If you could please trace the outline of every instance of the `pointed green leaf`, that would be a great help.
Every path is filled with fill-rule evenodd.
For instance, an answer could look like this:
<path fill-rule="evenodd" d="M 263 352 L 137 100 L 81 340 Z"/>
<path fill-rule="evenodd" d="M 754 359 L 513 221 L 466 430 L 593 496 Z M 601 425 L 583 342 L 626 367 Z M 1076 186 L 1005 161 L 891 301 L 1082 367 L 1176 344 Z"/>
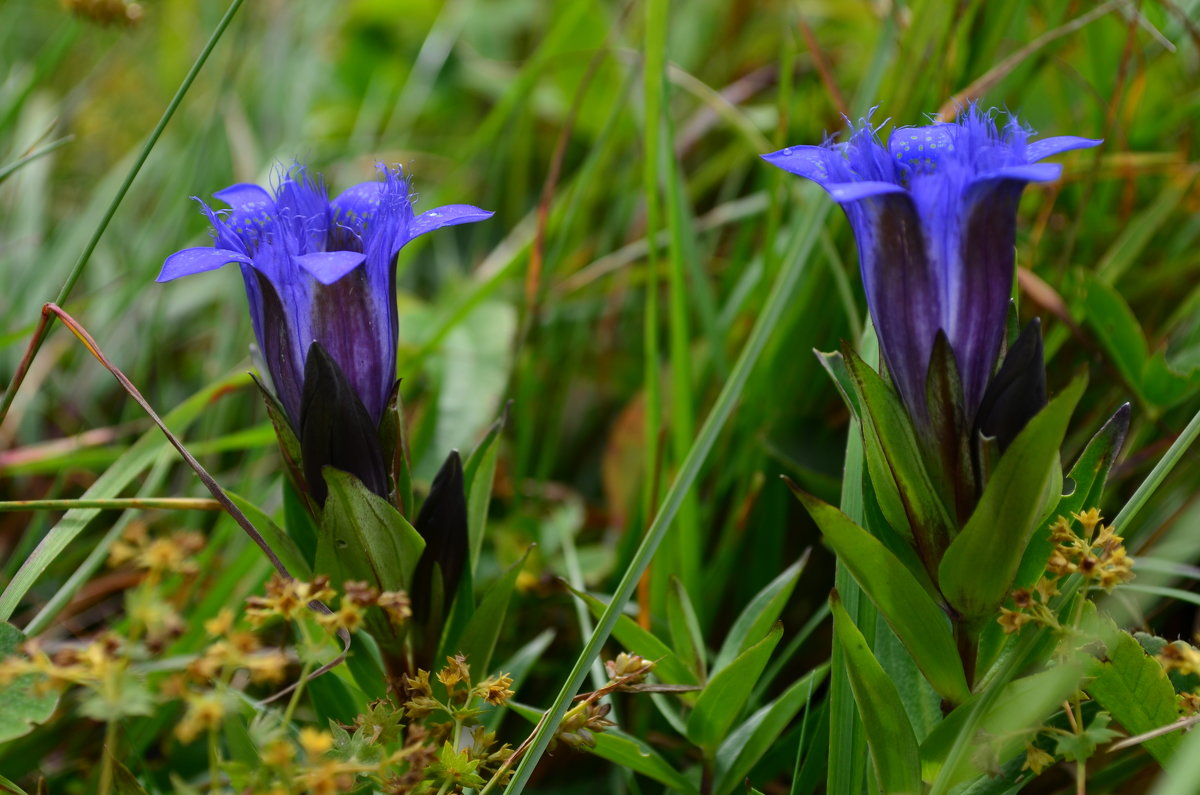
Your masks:
<path fill-rule="evenodd" d="M 370 491 L 355 476 L 327 466 L 322 474 L 329 491 L 323 511 L 314 572 L 328 575 L 336 587 L 348 580 L 362 580 L 384 591 L 409 590 L 415 566 L 424 548 L 424 541 L 414 528 L 386 501 Z M 367 613 L 367 627 L 382 647 L 396 652 L 401 641 L 401 634 L 376 607 Z"/>
<path fill-rule="evenodd" d="M 928 592 L 901 561 L 879 541 L 837 509 L 794 487 L 794 492 L 811 515 L 830 545 L 912 656 L 918 667 L 940 695 L 954 703 L 960 703 L 970 696 L 970 692 L 948 620 Z"/>
<path fill-rule="evenodd" d="M 917 795 L 921 794 L 920 757 L 915 736 L 895 687 L 872 653 L 865 639 L 846 612 L 835 592 L 830 596 L 836 641 L 844 652 L 851 688 L 861 716 L 876 777 L 880 791 L 886 795 Z"/>
<path fill-rule="evenodd" d="M 1086 385 L 1086 378 L 1078 378 L 1030 421 L 1005 452 L 985 488 L 979 503 L 966 525 L 948 548 L 939 566 L 939 586 L 952 606 L 967 617 L 980 618 L 991 615 L 1008 594 L 1029 541 L 1045 514 L 1057 501 L 1061 492 L 1061 472 L 1059 452 L 1071 415 Z"/>
<path fill-rule="evenodd" d="M 528 549 L 525 554 L 502 575 L 489 589 L 473 614 L 460 639 L 455 644 L 447 644 L 442 648 L 445 654 L 461 653 L 467 656 L 469 662 L 480 677 L 490 674 L 491 659 L 499 633 L 503 625 L 518 576 L 529 554 Z"/>
<path fill-rule="evenodd" d="M 1120 452 L 1129 426 L 1130 407 L 1128 403 L 1121 406 L 1091 439 L 1067 475 L 1073 483 L 1073 491 L 1068 495 L 1063 496 L 1054 512 L 1043 521 L 1023 555 L 1016 581 L 1017 587 L 1031 587 L 1043 574 L 1051 553 L 1050 526 L 1058 515 L 1068 516 L 1091 507 L 1099 507 L 1108 474 Z"/>
<path fill-rule="evenodd" d="M 757 680 L 768 663 L 771 654 L 782 635 L 782 624 L 776 623 L 765 637 L 747 649 L 725 667 L 715 673 L 700 693 L 686 724 L 686 732 L 688 739 L 711 754 L 726 737 L 743 710 Z"/>
<path fill-rule="evenodd" d="M 844 355 L 855 384 L 863 410 L 864 455 L 883 513 L 893 528 L 911 538 L 915 532 L 923 537 L 921 545 L 934 551 L 945 548 L 954 526 L 942 495 L 938 493 L 925 465 L 911 421 L 898 395 L 879 375 L 851 350 L 847 348 Z"/>
<path fill-rule="evenodd" d="M 721 648 L 712 667 L 714 673 L 720 671 L 765 634 L 781 614 L 789 599 L 809 557 L 807 550 L 802 557 L 764 587 L 740 613 Z"/>
<path fill-rule="evenodd" d="M 618 729 L 613 728 L 594 735 L 595 745 L 590 752 L 613 763 L 643 775 L 669 787 L 672 791 L 699 795 L 699 790 L 647 743 Z"/>
<path fill-rule="evenodd" d="M 720 795 L 734 791 L 744 780 L 756 763 L 779 742 L 789 724 L 810 699 L 813 693 L 823 682 L 828 672 L 828 665 L 821 665 L 796 681 L 774 701 L 758 710 L 732 732 L 721 745 L 716 754 L 716 781 L 714 792 Z"/>
<path fill-rule="evenodd" d="M 232 492 L 226 491 L 227 496 L 251 521 L 283 564 L 297 579 L 310 580 L 313 576 L 307 561 L 301 553 L 295 541 L 260 508 L 248 500 Z"/>
<path fill-rule="evenodd" d="M 508 406 L 495 422 L 467 461 L 464 472 L 464 481 L 467 496 L 470 564 L 471 573 L 475 573 L 481 552 L 500 446 L 499 439 L 507 419 Z"/>
<path fill-rule="evenodd" d="M 668 626 L 674 649 L 681 659 L 687 663 L 699 681 L 703 682 L 707 677 L 704 640 L 697 617 L 682 582 L 672 574 L 667 597 L 667 608 Z"/>

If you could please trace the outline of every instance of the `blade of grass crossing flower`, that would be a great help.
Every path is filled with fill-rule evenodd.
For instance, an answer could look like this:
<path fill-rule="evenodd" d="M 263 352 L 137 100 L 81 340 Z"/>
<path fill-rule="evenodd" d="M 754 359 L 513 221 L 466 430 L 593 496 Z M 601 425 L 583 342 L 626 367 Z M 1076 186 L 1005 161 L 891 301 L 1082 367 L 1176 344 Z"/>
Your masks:
<path fill-rule="evenodd" d="M 864 637 L 841 604 L 836 591 L 830 597 L 838 644 L 844 651 L 850 685 L 863 720 L 874 770 L 882 793 L 910 793 L 914 795 L 921 792 L 920 759 L 917 743 L 896 688 L 873 655 Z"/>
<path fill-rule="evenodd" d="M 75 285 L 118 208 L 161 135 L 208 58 L 245 0 L 233 0 L 189 70 L 155 127 L 150 134 L 124 180 L 53 302 L 60 305 L 66 303 Z M 21 378 L 15 376 L 8 386 L 0 403 L 0 424 L 4 420 L 20 385 Z M 49 331 L 49 325 L 41 326 L 31 346 L 31 353 L 36 354 Z"/>
<path fill-rule="evenodd" d="M 653 556 L 675 516 L 683 497 L 693 486 L 706 459 L 734 408 L 752 370 L 779 321 L 805 269 L 828 209 L 827 203 L 815 202 L 812 210 L 805 215 L 799 235 L 802 241 L 795 259 L 785 262 L 739 357 L 666 494 L 659 509 L 618 585 L 613 597 L 551 706 L 547 718 L 531 740 L 529 750 L 518 766 L 506 792 L 510 795 L 521 793 L 579 687 L 630 598 L 642 573 Z"/>
<path fill-rule="evenodd" d="M 658 288 L 658 254 L 657 237 L 661 223 L 658 189 L 658 160 L 661 152 L 662 108 L 665 78 L 668 3 L 664 0 L 649 0 L 645 5 L 645 37 L 642 86 L 644 106 L 643 121 L 643 168 L 642 177 L 647 231 L 646 284 L 643 320 L 643 364 L 645 391 L 643 462 L 645 476 L 642 493 L 642 515 L 646 518 L 655 514 L 656 489 L 661 464 L 659 450 L 662 418 L 659 376 L 660 360 Z M 656 612 L 654 608 L 665 603 L 667 574 L 679 571 L 678 545 L 668 544 L 650 580 L 650 605 L 643 605 L 641 609 Z"/>
<path fill-rule="evenodd" d="M 100 509 L 76 509 L 67 512 L 26 560 L 0 596 L 0 621 L 9 619 L 22 599 L 40 576 L 99 513 Z M 84 498 L 108 498 L 117 496 L 160 456 L 170 449 L 169 443 L 155 427 L 146 432 L 84 492 Z M 194 395 L 167 415 L 165 421 L 181 431 L 198 418 L 211 402 L 227 390 L 246 383 L 246 376 L 240 373 L 223 378 Z"/>

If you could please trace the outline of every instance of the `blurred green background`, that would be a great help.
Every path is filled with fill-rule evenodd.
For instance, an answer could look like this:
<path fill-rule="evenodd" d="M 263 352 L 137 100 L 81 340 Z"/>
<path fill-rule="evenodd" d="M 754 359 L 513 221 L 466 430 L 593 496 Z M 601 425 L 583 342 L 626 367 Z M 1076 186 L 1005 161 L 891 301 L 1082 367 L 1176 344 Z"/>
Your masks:
<path fill-rule="evenodd" d="M 237 181 L 268 183 L 277 164 L 299 159 L 324 175 L 331 192 L 374 177 L 377 161 L 408 167 L 422 208 L 462 201 L 497 211 L 492 219 L 416 242 L 400 255 L 401 372 L 418 476 L 428 480 L 449 447 L 469 448 L 511 399 L 482 573 L 486 580 L 537 542 L 497 655 L 500 660 L 547 628 L 555 633 L 518 699 L 542 706 L 552 698 L 582 644 L 579 615 L 559 576 L 610 592 L 746 339 L 776 273 L 808 247 L 801 226 L 816 212 L 828 213 L 787 309 L 654 565 L 643 611 L 657 627 L 667 573 L 681 573 L 714 648 L 746 601 L 811 546 L 817 547 L 785 614 L 785 645 L 826 601 L 833 562 L 777 477 L 785 473 L 822 498 L 837 500 L 848 416 L 812 353 L 858 337 L 866 314 L 849 227 L 824 196 L 764 164 L 757 155 L 790 144 L 819 142 L 876 105 L 873 123 L 918 124 L 973 85 L 985 104 L 1011 109 L 1038 132 L 1106 138 L 1100 150 L 1067 154 L 1063 181 L 1026 191 L 1018 240 L 1022 317 L 1043 317 L 1052 392 L 1085 367 L 1092 380 L 1068 441 L 1068 459 L 1124 400 L 1134 402 L 1134 426 L 1107 498 L 1119 505 L 1196 410 L 1200 359 L 1200 141 L 1200 2 L 914 2 L 677 0 L 669 4 L 665 115 L 650 213 L 646 193 L 645 7 L 638 2 L 503 0 L 256 0 L 241 9 L 119 209 L 66 306 L 161 412 L 228 372 L 248 370 L 251 335 L 239 276 L 231 269 L 161 286 L 153 281 L 166 254 L 205 241 L 206 222 L 193 201 Z M 48 0 L 6 0 L 0 7 L 0 164 L 69 136 L 68 140 L 0 181 L 0 380 L 14 372 L 43 302 L 54 298 L 145 139 L 227 6 L 198 0 L 145 0 L 137 25 L 101 24 Z M 148 423 L 109 375 L 61 328 L 49 338 L 0 433 L 0 499 L 77 496 Z M 257 395 L 245 387 L 217 401 L 186 437 L 222 483 L 272 511 L 280 505 L 278 452 Z M 1200 559 L 1199 470 L 1190 456 L 1126 535 L 1133 553 L 1184 562 Z M 165 514 L 154 521 L 203 528 L 219 539 L 207 610 L 256 590 L 268 567 L 227 521 L 200 514 Z M 72 775 L 72 750 L 96 747 L 99 725 L 54 744 L 0 749 L 5 775 Z M 566 751 L 547 758 L 536 792 L 606 790 L 607 765 Z M 56 515 L 0 514 L 0 586 L 13 574 Z M 85 635 L 120 607 L 119 590 L 99 579 L 68 610 L 54 631 Z M 1130 594 L 1120 598 L 1129 620 L 1190 637 L 1193 607 Z M 774 693 L 829 654 L 824 629 L 780 656 L 759 696 Z M 29 612 L 49 598 L 115 519 L 104 513 L 30 593 Z M 621 721 L 628 731 L 653 738 L 661 729 L 648 703 L 629 703 Z M 795 730 L 763 762 L 756 781 L 792 769 Z M 188 470 L 172 466 L 156 495 L 201 495 Z M 1177 575 L 1145 573 L 1138 583 L 1180 584 Z M 511 717 L 504 728 L 515 745 L 528 726 Z"/>

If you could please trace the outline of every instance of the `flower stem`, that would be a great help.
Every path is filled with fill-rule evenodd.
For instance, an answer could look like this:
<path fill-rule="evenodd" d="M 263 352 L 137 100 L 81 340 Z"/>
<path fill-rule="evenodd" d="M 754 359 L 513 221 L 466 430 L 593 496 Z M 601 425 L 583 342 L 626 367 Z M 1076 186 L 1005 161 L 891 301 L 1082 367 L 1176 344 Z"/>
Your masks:
<path fill-rule="evenodd" d="M 115 756 L 113 750 L 116 740 L 116 722 L 111 720 L 105 724 L 105 734 L 99 788 L 100 795 L 110 795 L 113 779 L 113 761 Z"/>

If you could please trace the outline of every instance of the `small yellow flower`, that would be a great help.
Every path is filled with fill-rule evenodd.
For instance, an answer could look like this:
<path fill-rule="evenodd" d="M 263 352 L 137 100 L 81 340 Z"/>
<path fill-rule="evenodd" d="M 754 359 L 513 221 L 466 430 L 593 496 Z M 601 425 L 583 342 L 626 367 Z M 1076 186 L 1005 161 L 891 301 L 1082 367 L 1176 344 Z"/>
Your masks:
<path fill-rule="evenodd" d="M 387 615 L 394 624 L 401 625 L 412 615 L 410 598 L 404 591 L 386 591 L 379 594 L 376 603 Z"/>
<path fill-rule="evenodd" d="M 1008 609 L 1009 608 L 1001 608 L 1001 615 L 998 620 L 1004 630 L 1008 634 L 1012 634 L 1018 632 L 1021 627 L 1033 620 L 1029 614 Z"/>
<path fill-rule="evenodd" d="M 269 743 L 264 750 L 261 757 L 264 764 L 272 768 L 285 768 L 290 765 L 295 755 L 295 748 L 291 743 L 285 740 L 278 739 Z"/>
<path fill-rule="evenodd" d="M 1045 769 L 1051 766 L 1055 763 L 1054 757 L 1047 752 L 1026 742 L 1026 759 L 1021 769 L 1024 770 L 1029 770 L 1036 776 L 1040 775 Z"/>
<path fill-rule="evenodd" d="M 234 612 L 228 607 L 223 607 L 216 616 L 205 621 L 203 625 L 207 634 L 213 637 L 220 637 L 228 633 L 232 628 L 234 624 Z"/>
<path fill-rule="evenodd" d="M 187 709 L 184 716 L 176 726 L 175 733 L 180 740 L 185 743 L 191 743 L 202 731 L 215 729 L 220 723 L 225 714 L 225 707 L 218 695 L 212 692 L 190 695 L 184 698 L 187 703 Z"/>
<path fill-rule="evenodd" d="M 488 703 L 494 706 L 500 706 L 504 704 L 515 694 L 510 688 L 513 679 L 507 674 L 502 674 L 496 677 L 485 680 L 476 687 L 473 692 Z"/>
<path fill-rule="evenodd" d="M 305 727 L 300 730 L 298 738 L 299 743 L 309 757 L 317 757 L 323 755 L 333 747 L 333 738 L 330 733 L 310 727 Z"/>
<path fill-rule="evenodd" d="M 447 657 L 447 666 L 437 673 L 437 677 L 449 690 L 460 682 L 470 684 L 470 676 L 469 667 L 464 656 L 460 654 L 453 657 Z"/>

